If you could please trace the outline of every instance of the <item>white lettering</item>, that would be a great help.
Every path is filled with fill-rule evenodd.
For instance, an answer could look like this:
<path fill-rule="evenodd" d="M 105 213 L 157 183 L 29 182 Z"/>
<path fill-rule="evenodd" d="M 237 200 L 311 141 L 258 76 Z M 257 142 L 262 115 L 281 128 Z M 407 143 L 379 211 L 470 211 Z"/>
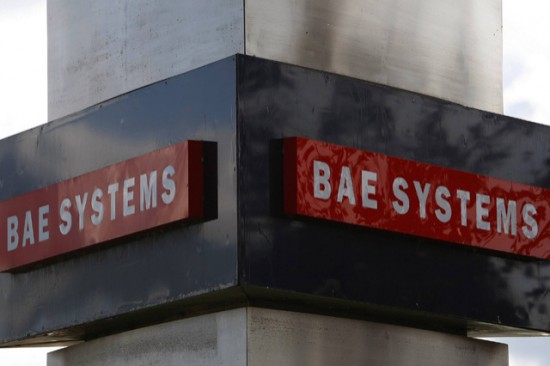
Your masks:
<path fill-rule="evenodd" d="M 429 193 L 432 184 L 426 183 L 423 189 L 418 181 L 414 181 L 413 183 L 416 191 L 419 203 L 419 214 L 420 218 L 425 219 L 427 215 L 426 214 L 426 203 Z"/>
<path fill-rule="evenodd" d="M 124 180 L 123 187 L 123 215 L 124 217 L 135 214 L 135 206 L 129 203 L 134 200 L 134 191 L 129 189 L 134 188 L 135 182 L 135 178 L 134 177 Z"/>
<path fill-rule="evenodd" d="M 116 194 L 119 190 L 119 184 L 117 183 L 113 183 L 108 186 L 108 193 L 110 196 L 110 200 L 111 204 L 110 205 L 110 220 L 112 221 L 116 219 Z"/>
<path fill-rule="evenodd" d="M 60 231 L 62 235 L 67 235 L 71 229 L 72 225 L 72 217 L 70 212 L 69 209 L 71 207 L 71 203 L 70 199 L 66 198 L 61 202 L 59 214 L 60 212 L 60 218 L 62 222 L 59 226 Z"/>
<path fill-rule="evenodd" d="M 376 194 L 376 189 L 375 185 L 371 185 L 370 183 L 376 184 L 377 180 L 377 173 L 375 172 L 368 171 L 362 170 L 362 206 L 366 208 L 377 209 L 378 205 L 376 200 L 371 198 L 371 196 Z"/>
<path fill-rule="evenodd" d="M 162 181 L 163 187 L 166 191 L 162 193 L 161 197 L 162 197 L 163 202 L 167 205 L 173 202 L 176 192 L 176 188 L 175 181 L 169 178 L 175 176 L 175 170 L 173 166 L 169 165 L 163 170 Z"/>
<path fill-rule="evenodd" d="M 476 193 L 476 227 L 479 229 L 489 231 L 490 229 L 490 223 L 484 219 L 488 217 L 489 212 L 488 210 L 488 206 L 490 203 L 490 197 L 487 195 Z"/>
<path fill-rule="evenodd" d="M 42 242 L 49 239 L 48 222 L 49 221 L 47 217 L 49 213 L 49 205 L 45 205 L 40 207 L 39 208 L 39 213 L 38 218 L 39 222 L 38 233 L 38 238 L 39 242 Z"/>
<path fill-rule="evenodd" d="M 85 208 L 87 203 L 88 193 L 86 192 L 83 197 L 83 200 L 80 195 L 75 196 L 76 204 L 79 216 L 79 229 L 80 231 L 84 229 L 85 223 L 84 218 Z"/>
<path fill-rule="evenodd" d="M 10 251 L 17 249 L 19 241 L 18 228 L 18 220 L 17 216 L 11 216 L 7 218 L 7 250 Z"/>
<path fill-rule="evenodd" d="M 505 234 L 509 234 L 511 231 L 511 235 L 516 236 L 517 232 L 517 215 L 516 202 L 511 200 L 508 203 L 508 207 L 506 207 L 505 200 L 501 198 L 497 198 L 496 201 L 497 223 L 497 231 L 500 233 L 504 231 Z"/>
<path fill-rule="evenodd" d="M 461 225 L 466 227 L 467 223 L 467 204 L 470 199 L 470 192 L 461 190 L 460 189 L 456 191 L 457 195 L 457 198 L 461 201 L 460 203 L 461 211 L 460 209 L 461 217 Z"/>
<path fill-rule="evenodd" d="M 140 177 L 140 211 L 148 210 L 152 207 L 153 208 L 157 208 L 157 171 L 152 171 L 149 176 L 149 180 L 147 180 L 147 175 L 143 173 Z"/>
<path fill-rule="evenodd" d="M 329 181 L 330 175 L 330 167 L 324 162 L 314 160 L 314 197 L 319 199 L 328 200 L 331 194 L 331 186 Z"/>
<path fill-rule="evenodd" d="M 393 182 L 393 193 L 395 197 L 398 201 L 394 200 L 392 204 L 396 212 L 402 215 L 408 213 L 410 205 L 409 198 L 407 194 L 404 190 L 408 188 L 408 184 L 406 180 L 401 177 L 396 177 Z"/>
<path fill-rule="evenodd" d="M 445 223 L 449 222 L 452 214 L 452 210 L 448 199 L 451 195 L 449 189 L 444 186 L 437 186 L 435 194 L 435 199 L 437 204 L 439 208 L 436 209 L 435 212 L 437 218 L 440 222 Z"/>
<path fill-rule="evenodd" d="M 103 192 L 100 188 L 96 188 L 92 194 L 91 203 L 92 210 L 94 211 L 94 214 L 92 214 L 91 219 L 92 223 L 97 226 L 98 225 L 102 222 L 104 215 L 104 207 L 102 202 L 101 199 L 103 196 Z"/>
<path fill-rule="evenodd" d="M 25 247 L 28 241 L 32 246 L 35 242 L 35 240 L 33 226 L 31 212 L 29 209 L 25 214 L 25 219 L 23 232 L 22 243 L 22 247 Z"/>
<path fill-rule="evenodd" d="M 538 234 L 538 225 L 536 221 L 533 216 L 536 216 L 537 214 L 536 208 L 531 204 L 527 203 L 523 206 L 522 213 L 523 220 L 526 225 L 522 225 L 522 231 L 526 238 L 530 239 L 534 239 Z"/>
<path fill-rule="evenodd" d="M 349 167 L 343 166 L 341 171 L 340 180 L 337 197 L 337 202 L 343 202 L 343 198 L 346 197 L 351 205 L 355 205 L 356 203 L 351 175 Z"/>

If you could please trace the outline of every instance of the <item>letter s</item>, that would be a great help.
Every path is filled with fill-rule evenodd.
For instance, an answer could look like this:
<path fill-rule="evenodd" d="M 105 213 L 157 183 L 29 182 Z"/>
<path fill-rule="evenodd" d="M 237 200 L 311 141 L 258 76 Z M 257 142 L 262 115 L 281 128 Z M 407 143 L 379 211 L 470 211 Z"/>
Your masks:
<path fill-rule="evenodd" d="M 65 198 L 61 203 L 60 208 L 59 215 L 60 213 L 60 218 L 62 222 L 59 226 L 60 231 L 62 235 L 67 235 L 71 229 L 72 223 L 72 217 L 70 212 L 69 209 L 71 206 L 71 202 L 69 198 Z"/>
<path fill-rule="evenodd" d="M 176 192 L 176 187 L 175 182 L 172 178 L 175 174 L 175 170 L 173 166 L 169 165 L 163 170 L 162 177 L 162 183 L 163 187 L 166 191 L 162 193 L 161 197 L 163 202 L 167 205 L 173 202 Z"/>
<path fill-rule="evenodd" d="M 391 202 L 395 211 L 400 214 L 405 214 L 409 211 L 410 205 L 408 194 L 403 190 L 408 188 L 408 184 L 406 180 L 401 177 L 396 177 L 393 182 L 393 194 L 398 199 Z"/>
<path fill-rule="evenodd" d="M 537 221 L 533 218 L 537 213 L 536 208 L 531 204 L 528 203 L 523 206 L 522 213 L 523 220 L 525 224 L 521 229 L 526 238 L 530 239 L 534 239 L 538 234 L 538 226 Z"/>

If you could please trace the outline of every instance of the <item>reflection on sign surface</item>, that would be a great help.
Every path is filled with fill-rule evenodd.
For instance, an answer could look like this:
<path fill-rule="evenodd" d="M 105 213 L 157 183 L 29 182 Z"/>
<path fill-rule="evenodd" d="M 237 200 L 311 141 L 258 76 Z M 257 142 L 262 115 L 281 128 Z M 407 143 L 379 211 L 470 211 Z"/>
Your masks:
<path fill-rule="evenodd" d="M 528 256 L 550 259 L 549 218 L 550 191 L 537 187 L 529 186 L 413 161 L 302 138 L 289 138 L 284 140 L 284 171 L 285 213 L 289 215 L 300 215 L 381 229 Z"/>
<path fill-rule="evenodd" d="M 5 271 L 23 266 L 155 227 L 184 219 L 199 218 L 203 217 L 203 142 L 186 141 L 179 144 L 171 146 L 76 177 L 45 188 L 22 195 L 0 203 L 0 270 Z"/>

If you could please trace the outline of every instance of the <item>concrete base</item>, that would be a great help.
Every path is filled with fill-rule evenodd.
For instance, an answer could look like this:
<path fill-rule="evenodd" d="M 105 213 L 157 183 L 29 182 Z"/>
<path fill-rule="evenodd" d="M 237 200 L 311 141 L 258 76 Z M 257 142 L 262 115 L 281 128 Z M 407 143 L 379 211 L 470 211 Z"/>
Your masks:
<path fill-rule="evenodd" d="M 508 352 L 507 345 L 428 331 L 356 320 L 257 308 L 240 308 L 152 326 L 102 338 L 53 352 L 48 355 L 48 366 L 143 365 L 231 365 L 275 366 L 288 365 L 304 366 L 343 365 L 392 365 L 501 366 L 508 365 Z"/>

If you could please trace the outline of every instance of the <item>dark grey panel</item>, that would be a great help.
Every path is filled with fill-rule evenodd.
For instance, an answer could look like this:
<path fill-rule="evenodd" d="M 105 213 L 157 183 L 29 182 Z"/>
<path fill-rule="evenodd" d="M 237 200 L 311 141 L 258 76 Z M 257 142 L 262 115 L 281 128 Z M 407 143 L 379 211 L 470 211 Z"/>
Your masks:
<path fill-rule="evenodd" d="M 281 216 L 281 161 L 280 138 L 300 136 L 549 188 L 550 128 L 468 108 L 420 95 L 341 76 L 244 56 L 236 56 L 136 91 L 68 117 L 12 137 L 0 142 L 0 199 L 6 199 L 188 138 L 217 142 L 218 218 L 187 226 L 173 225 L 119 241 L 107 248 L 74 256 L 23 272 L 0 275 L 0 343 L 13 345 L 25 341 L 52 341 L 58 339 L 85 339 L 201 312 L 249 304 L 372 319 L 450 332 L 487 331 L 514 333 L 550 331 L 549 299 L 550 262 L 532 260 L 370 229 L 310 220 L 297 220 Z"/>
<path fill-rule="evenodd" d="M 492 327 L 480 323 L 550 332 L 550 262 L 509 256 L 464 246 L 371 229 L 316 220 L 293 219 L 282 215 L 282 160 L 281 138 L 300 136 L 522 183 L 550 188 L 550 127 L 464 107 L 432 98 L 358 80 L 266 60 L 242 58 L 239 70 L 239 241 L 242 265 L 240 272 L 242 283 L 292 293 L 373 305 L 396 311 L 389 320 L 399 322 L 412 322 L 411 312 L 434 316 L 420 321 L 416 325 L 460 331 L 460 326 L 448 325 L 434 317 L 465 320 L 462 331 L 479 330 L 486 331 Z M 380 308 L 372 310 L 371 316 L 380 319 Z"/>
<path fill-rule="evenodd" d="M 110 247 L 20 273 L 0 273 L 0 342 L 15 340 L 154 307 L 186 298 L 192 294 L 205 293 L 237 284 L 236 265 L 237 255 L 235 194 L 236 190 L 235 109 L 235 59 L 231 58 L 122 96 L 65 118 L 14 136 L 0 142 L 0 199 L 6 199 L 45 186 L 187 139 L 212 141 L 217 143 L 218 176 L 218 219 L 185 226 L 178 224 L 121 241 Z"/>

